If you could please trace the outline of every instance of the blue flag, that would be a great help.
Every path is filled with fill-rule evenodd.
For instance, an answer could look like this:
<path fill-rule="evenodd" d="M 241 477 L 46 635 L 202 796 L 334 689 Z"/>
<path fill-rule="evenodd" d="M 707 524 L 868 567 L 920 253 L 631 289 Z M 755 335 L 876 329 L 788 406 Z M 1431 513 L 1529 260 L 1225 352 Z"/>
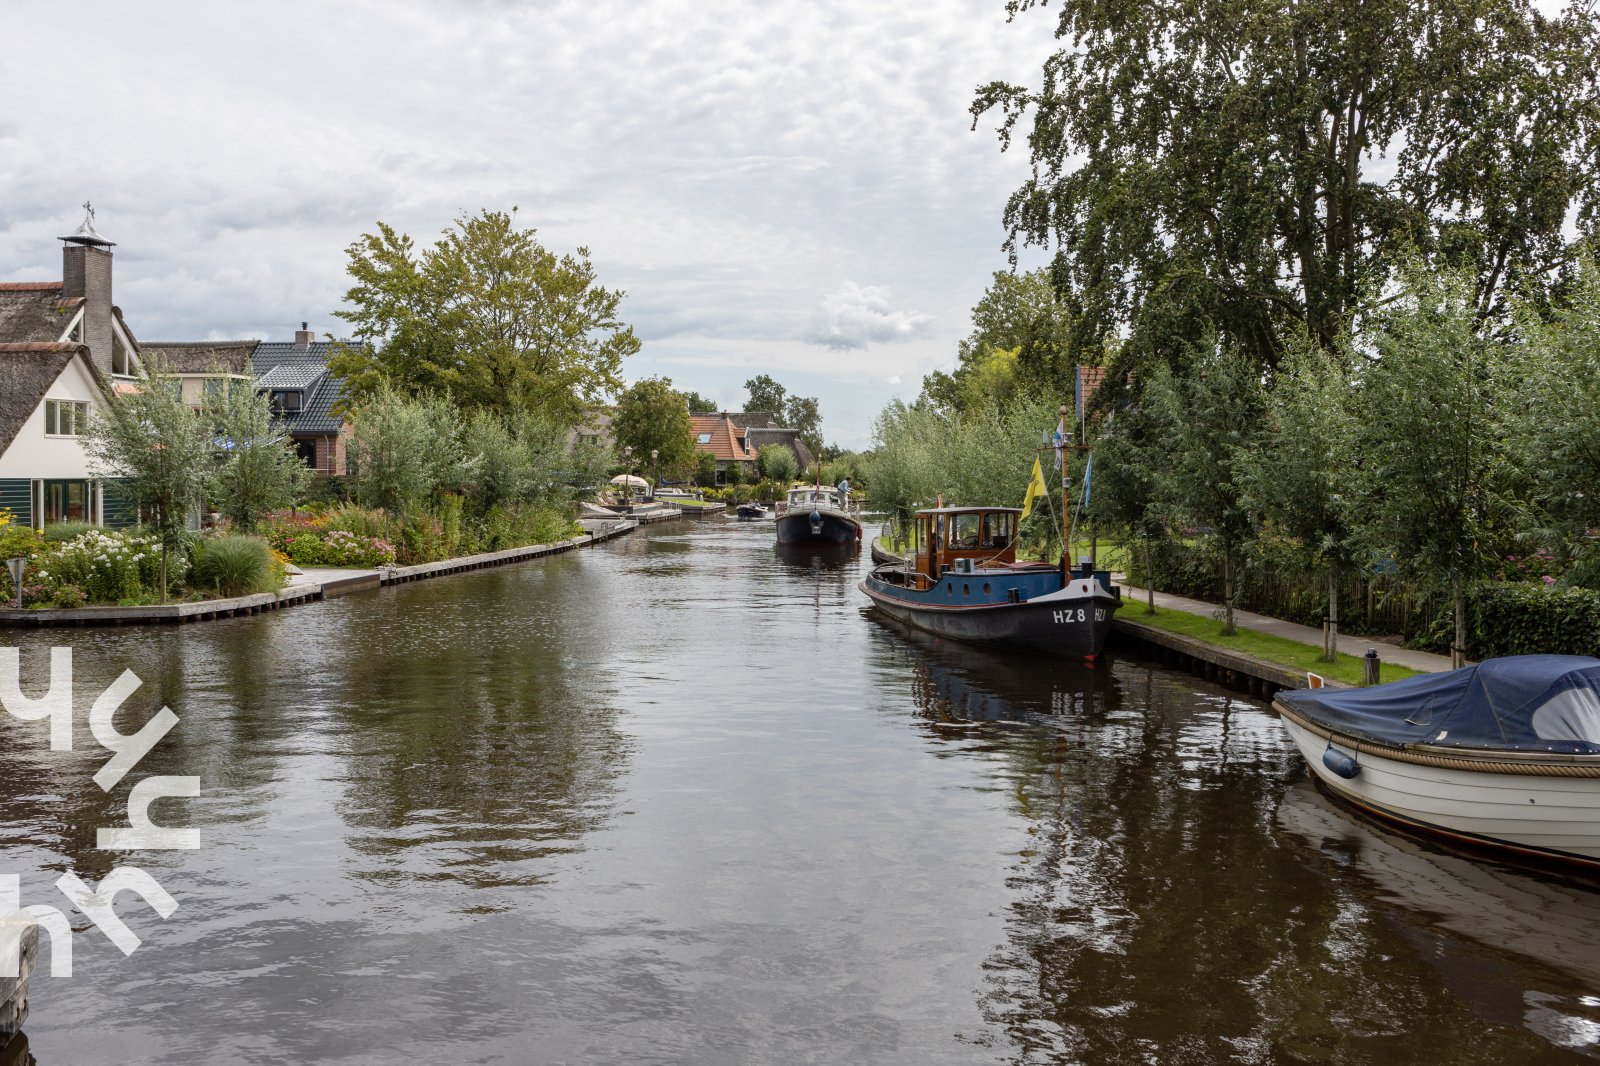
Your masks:
<path fill-rule="evenodd" d="M 1084 481 L 1083 502 L 1083 506 L 1087 509 L 1090 499 L 1092 468 L 1092 453 L 1086 461 Z"/>

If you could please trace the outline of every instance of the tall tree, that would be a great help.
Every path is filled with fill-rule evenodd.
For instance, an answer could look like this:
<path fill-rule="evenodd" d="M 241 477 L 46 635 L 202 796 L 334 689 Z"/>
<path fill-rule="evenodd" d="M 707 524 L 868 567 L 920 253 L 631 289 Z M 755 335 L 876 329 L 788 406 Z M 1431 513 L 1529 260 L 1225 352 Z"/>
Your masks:
<path fill-rule="evenodd" d="M 691 414 L 709 414 L 716 413 L 719 408 L 715 401 L 703 396 L 696 391 L 690 390 L 682 393 L 687 403 Z"/>
<path fill-rule="evenodd" d="M 1355 503 L 1359 535 L 1374 555 L 1390 558 L 1401 573 L 1426 584 L 1450 590 L 1454 611 L 1453 663 L 1464 663 L 1467 640 L 1467 592 L 1470 582 L 1482 574 L 1499 519 L 1494 482 L 1502 473 L 1491 360 L 1497 353 L 1476 329 L 1475 279 L 1467 273 L 1436 273 L 1415 263 L 1403 271 L 1400 297 L 1385 311 L 1373 336 L 1376 355 L 1362 382 L 1361 400 L 1365 413 L 1356 442 L 1363 478 Z"/>
<path fill-rule="evenodd" d="M 1172 359 L 1207 326 L 1263 364 L 1275 363 L 1290 328 L 1301 325 L 1328 348 L 1347 330 L 1362 287 L 1408 247 L 1470 268 L 1479 314 L 1495 308 L 1508 282 L 1538 276 L 1570 255 L 1566 220 L 1575 213 L 1581 230 L 1594 231 L 1600 194 L 1600 98 L 1597 94 L 1597 22 L 1590 3 L 1574 3 L 1561 15 L 1547 18 L 1527 0 L 1200 0 L 1185 4 L 1061 0 L 1055 30 L 1063 46 L 1046 61 L 1040 87 L 994 82 L 977 90 L 973 121 L 994 110 L 1003 149 L 1025 121 L 1033 174 L 1007 202 L 1010 245 L 1056 246 L 1052 280 L 1076 309 L 1069 355 L 1090 363 L 1106 337 L 1126 333 L 1122 359 L 1133 364 Z M 1042 0 L 1007 0 L 1012 17 L 1044 4 Z"/>
<path fill-rule="evenodd" d="M 1309 563 L 1323 574 L 1326 587 L 1327 617 L 1324 648 L 1324 661 L 1336 661 L 1338 653 L 1339 581 L 1356 559 L 1351 503 L 1357 492 L 1356 424 L 1351 372 L 1355 357 L 1345 342 L 1332 352 L 1317 345 L 1303 331 L 1293 339 L 1270 388 L 1257 444 L 1235 456 L 1246 504 L 1258 518 L 1299 543 Z"/>
<path fill-rule="evenodd" d="M 1246 506 L 1237 457 L 1253 447 L 1263 401 L 1260 372 L 1250 353 L 1225 345 L 1216 334 L 1209 334 L 1193 348 L 1193 372 L 1180 377 L 1164 366 L 1157 367 L 1147 391 L 1170 451 L 1170 459 L 1156 471 L 1156 484 L 1176 524 L 1190 524 L 1209 534 L 1218 546 L 1223 564 L 1224 635 L 1235 633 L 1235 603 L 1242 550 L 1251 531 L 1251 514 Z"/>
<path fill-rule="evenodd" d="M 973 392 L 984 393 L 993 382 L 973 384 L 971 378 L 993 372 L 993 361 L 998 353 L 1008 353 L 1010 378 L 1016 386 L 1058 394 L 1070 386 L 1073 367 L 1071 333 L 1076 319 L 1068 301 L 1058 293 L 1047 269 L 1024 272 L 996 271 L 991 283 L 972 311 L 972 332 L 958 344 L 958 365 L 953 373 L 936 371 L 924 378 L 923 395 L 936 406 L 948 410 L 967 408 L 974 403 Z M 1081 358 L 1085 352 L 1079 351 L 1080 360 L 1098 366 L 1099 358 Z"/>
<path fill-rule="evenodd" d="M 815 455 L 820 456 L 823 449 L 822 426 L 819 403 L 817 397 L 804 397 L 796 395 L 790 395 L 780 419 L 786 427 L 799 430 L 799 437 Z"/>
<path fill-rule="evenodd" d="M 347 249 L 353 286 L 345 293 L 349 309 L 335 313 L 352 325 L 355 343 L 329 361 L 332 369 L 346 379 L 346 393 L 356 404 L 389 388 L 404 394 L 446 393 L 467 408 L 503 409 L 514 402 L 560 411 L 569 418 L 620 387 L 621 362 L 641 345 L 618 314 L 624 292 L 600 286 L 586 248 L 560 257 L 541 246 L 532 228 L 517 228 L 513 212 L 484 212 L 458 219 L 431 248 L 418 253 L 411 238 L 380 222 L 376 233 L 364 235 Z"/>
<path fill-rule="evenodd" d="M 201 412 L 184 399 L 180 381 L 153 359 L 139 376 L 136 389 L 114 393 L 91 418 L 84 444 L 96 476 L 118 479 L 118 492 L 133 500 L 148 515 L 162 546 L 160 597 L 167 598 L 169 559 L 184 537 L 190 510 L 197 507 L 213 482 L 216 465 L 215 428 L 209 415 Z"/>
<path fill-rule="evenodd" d="M 216 495 L 220 512 L 241 529 L 250 532 L 267 512 L 294 505 L 312 473 L 295 451 L 292 440 L 282 426 L 275 423 L 268 394 L 257 390 L 250 382 L 229 380 L 209 407 L 224 448 L 216 473 Z"/>
<path fill-rule="evenodd" d="M 673 390 L 671 380 L 661 376 L 641 380 L 621 394 L 612 423 L 613 436 L 619 445 L 632 447 L 635 460 L 642 466 L 650 463 L 652 450 L 657 453 L 654 461 L 657 468 L 672 471 L 684 470 L 693 462 L 695 450 L 688 408 L 682 395 Z"/>
<path fill-rule="evenodd" d="M 744 386 L 748 392 L 748 398 L 744 406 L 744 412 L 764 412 L 772 414 L 781 421 L 785 416 L 787 397 L 787 390 L 769 375 L 762 374 L 745 381 Z"/>
<path fill-rule="evenodd" d="M 1518 332 L 1526 344 L 1509 348 L 1514 357 L 1501 364 L 1503 395 L 1517 395 L 1518 402 L 1503 405 L 1508 453 L 1525 491 L 1538 539 L 1552 549 L 1577 582 L 1593 588 L 1600 584 L 1600 547 L 1592 533 L 1600 530 L 1600 379 L 1600 262 L 1586 255 L 1572 273 L 1555 307 L 1547 311 L 1526 300 L 1517 308 Z"/>

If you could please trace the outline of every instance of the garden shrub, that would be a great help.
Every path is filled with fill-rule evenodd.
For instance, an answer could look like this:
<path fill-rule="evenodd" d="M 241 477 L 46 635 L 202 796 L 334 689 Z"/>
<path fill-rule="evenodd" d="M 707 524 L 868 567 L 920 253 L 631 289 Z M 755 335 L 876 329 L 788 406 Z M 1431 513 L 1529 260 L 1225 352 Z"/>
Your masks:
<path fill-rule="evenodd" d="M 71 540 L 54 545 L 46 545 L 34 558 L 36 579 L 47 588 L 51 599 L 59 602 L 58 591 L 68 584 L 81 590 L 89 603 L 114 604 L 126 598 L 137 597 L 159 588 L 161 561 L 160 545 L 154 537 L 136 536 L 94 528 Z M 168 586 L 181 585 L 187 570 L 187 557 L 181 552 L 173 552 L 168 559 Z"/>
<path fill-rule="evenodd" d="M 270 547 L 265 541 L 255 537 L 239 535 L 226 535 L 202 540 L 197 547 L 189 584 L 193 588 L 202 588 L 229 597 L 276 590 Z"/>
<path fill-rule="evenodd" d="M 1468 657 L 1474 659 L 1523 654 L 1563 654 L 1600 656 L 1600 590 L 1527 582 L 1484 582 L 1470 588 L 1468 600 Z M 1447 653 L 1454 631 L 1453 608 L 1443 597 L 1440 606 L 1415 641 L 1418 646 Z"/>
<path fill-rule="evenodd" d="M 63 521 L 46 525 L 42 532 L 42 539 L 48 543 L 61 543 L 73 540 L 88 532 L 97 532 L 100 528 L 91 523 L 83 521 Z"/>

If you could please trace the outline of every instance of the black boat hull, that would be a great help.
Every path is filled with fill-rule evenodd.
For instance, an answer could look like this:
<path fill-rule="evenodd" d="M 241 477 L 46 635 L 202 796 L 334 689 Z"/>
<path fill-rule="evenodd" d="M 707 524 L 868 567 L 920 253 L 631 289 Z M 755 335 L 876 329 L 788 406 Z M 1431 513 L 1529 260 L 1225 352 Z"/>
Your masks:
<path fill-rule="evenodd" d="M 836 512 L 799 509 L 778 516 L 776 523 L 777 542 L 781 544 L 825 544 L 848 545 L 858 544 L 861 539 L 861 525 L 853 519 Z M 817 513 L 817 521 L 813 522 L 811 517 L 813 513 Z"/>
<path fill-rule="evenodd" d="M 1113 615 L 1121 601 L 1097 584 L 1087 593 L 1057 594 L 1016 603 L 963 606 L 940 606 L 915 603 L 896 594 L 895 586 L 870 576 L 859 585 L 882 613 L 906 624 L 953 639 L 984 645 L 1022 649 L 1073 658 L 1092 658 L 1100 654 L 1111 629 Z"/>

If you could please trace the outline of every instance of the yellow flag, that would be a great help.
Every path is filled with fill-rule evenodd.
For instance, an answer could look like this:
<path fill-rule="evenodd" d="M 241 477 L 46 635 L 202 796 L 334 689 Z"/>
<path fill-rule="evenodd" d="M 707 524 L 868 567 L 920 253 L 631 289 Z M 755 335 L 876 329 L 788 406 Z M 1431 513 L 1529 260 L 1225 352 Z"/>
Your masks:
<path fill-rule="evenodd" d="M 1043 477 L 1040 462 L 1037 457 L 1033 466 L 1032 476 L 1027 488 L 1022 506 L 1022 519 L 1026 519 L 1031 512 L 1034 499 L 1047 497 L 1047 491 Z"/>

